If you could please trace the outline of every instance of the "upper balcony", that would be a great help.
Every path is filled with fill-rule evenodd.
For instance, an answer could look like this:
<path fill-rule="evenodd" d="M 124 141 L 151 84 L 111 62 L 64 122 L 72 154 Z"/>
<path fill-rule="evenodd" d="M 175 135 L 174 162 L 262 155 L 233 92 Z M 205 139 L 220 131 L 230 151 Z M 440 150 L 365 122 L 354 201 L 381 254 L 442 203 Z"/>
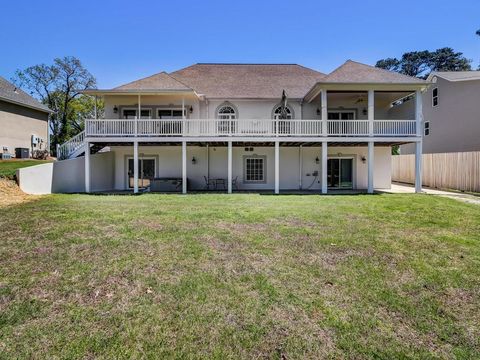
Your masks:
<path fill-rule="evenodd" d="M 413 120 L 324 120 L 316 119 L 312 120 L 304 119 L 299 120 L 255 119 L 125 119 L 107 119 L 95 120 L 91 119 L 85 121 L 85 137 L 90 138 L 131 138 L 135 137 L 150 138 L 179 137 L 185 138 L 214 137 L 253 137 L 257 138 L 294 137 L 298 138 L 307 137 L 410 137 L 417 135 L 417 122 Z"/>

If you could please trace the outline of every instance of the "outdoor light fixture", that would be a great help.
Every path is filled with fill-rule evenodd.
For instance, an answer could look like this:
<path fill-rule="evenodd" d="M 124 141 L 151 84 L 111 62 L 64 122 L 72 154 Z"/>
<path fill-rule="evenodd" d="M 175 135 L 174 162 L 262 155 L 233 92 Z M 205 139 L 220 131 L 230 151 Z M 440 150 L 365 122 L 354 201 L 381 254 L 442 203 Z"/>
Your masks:
<path fill-rule="evenodd" d="M 320 161 L 318 155 L 315 159 L 315 163 L 318 164 L 319 164 Z"/>
<path fill-rule="evenodd" d="M 316 111 L 317 116 L 320 116 L 321 115 L 321 111 L 320 108 L 317 108 Z"/>
<path fill-rule="evenodd" d="M 194 113 L 193 112 L 193 106 L 190 106 L 189 109 L 190 114 Z"/>
<path fill-rule="evenodd" d="M 362 163 L 366 164 L 364 163 L 366 163 L 366 158 L 367 157 L 363 156 L 361 158 Z"/>
<path fill-rule="evenodd" d="M 194 166 L 197 162 L 196 158 L 193 156 L 192 159 L 192 163 Z"/>
<path fill-rule="evenodd" d="M 363 108 L 362 113 L 363 115 L 367 115 L 368 113 L 367 109 L 365 108 Z"/>
<path fill-rule="evenodd" d="M 118 109 L 117 105 L 114 105 L 113 110 L 113 111 L 116 115 L 118 113 Z"/>

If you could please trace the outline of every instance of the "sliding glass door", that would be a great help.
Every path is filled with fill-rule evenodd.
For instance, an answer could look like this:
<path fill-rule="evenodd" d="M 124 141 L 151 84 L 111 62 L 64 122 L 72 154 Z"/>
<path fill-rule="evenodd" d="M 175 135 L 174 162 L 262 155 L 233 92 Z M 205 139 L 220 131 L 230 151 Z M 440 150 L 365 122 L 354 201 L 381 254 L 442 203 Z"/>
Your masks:
<path fill-rule="evenodd" d="M 328 188 L 338 188 L 349 189 L 353 188 L 353 158 L 333 158 L 328 160 L 327 167 Z"/>
<path fill-rule="evenodd" d="M 155 159 L 149 158 L 143 158 L 138 160 L 138 184 L 139 188 L 144 188 L 149 187 L 151 182 L 155 176 Z M 128 158 L 128 187 L 133 189 L 134 185 L 134 163 L 133 158 Z"/>

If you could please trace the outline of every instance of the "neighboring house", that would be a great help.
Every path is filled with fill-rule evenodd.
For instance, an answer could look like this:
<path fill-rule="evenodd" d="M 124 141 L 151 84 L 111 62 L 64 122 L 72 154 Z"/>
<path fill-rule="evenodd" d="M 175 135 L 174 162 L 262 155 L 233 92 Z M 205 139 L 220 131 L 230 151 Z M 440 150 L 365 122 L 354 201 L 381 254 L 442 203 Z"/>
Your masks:
<path fill-rule="evenodd" d="M 466 152 L 475 151 L 480 151 L 480 71 L 461 71 L 457 72 L 432 72 L 426 80 L 433 84 L 423 95 L 424 132 L 423 147 L 423 153 L 427 154 L 434 153 Z M 401 154 L 410 154 L 414 152 L 414 147 L 409 144 L 401 147 Z"/>
<path fill-rule="evenodd" d="M 48 117 L 51 112 L 48 108 L 26 93 L 0 76 L 0 152 L 14 154 L 16 148 L 24 148 L 29 149 L 30 156 L 34 150 L 43 150 L 48 149 Z"/>
<path fill-rule="evenodd" d="M 332 73 L 326 74 L 295 64 L 196 64 L 171 73 L 162 72 L 112 89 L 84 91 L 89 95 L 103 97 L 105 102 L 105 119 L 87 119 L 84 132 L 58 148 L 59 157 L 72 160 L 57 162 L 53 167 L 54 185 L 45 187 L 59 192 L 116 190 L 137 192 L 143 190 L 180 190 L 224 189 L 229 192 L 237 190 L 271 190 L 278 194 L 281 190 L 310 190 L 326 193 L 331 189 L 364 189 L 371 193 L 376 188 L 389 188 L 391 184 L 391 146 L 408 143 L 417 144 L 418 154 L 421 149 L 422 97 L 418 95 L 427 88 L 428 82 L 348 60 Z M 399 118 L 393 102 L 416 93 L 416 100 L 409 102 L 411 118 Z M 288 97 L 286 109 L 282 112 L 282 93 L 284 89 Z M 421 156 L 417 156 L 417 174 L 421 173 Z M 417 181 L 416 191 L 420 191 L 421 183 Z"/>

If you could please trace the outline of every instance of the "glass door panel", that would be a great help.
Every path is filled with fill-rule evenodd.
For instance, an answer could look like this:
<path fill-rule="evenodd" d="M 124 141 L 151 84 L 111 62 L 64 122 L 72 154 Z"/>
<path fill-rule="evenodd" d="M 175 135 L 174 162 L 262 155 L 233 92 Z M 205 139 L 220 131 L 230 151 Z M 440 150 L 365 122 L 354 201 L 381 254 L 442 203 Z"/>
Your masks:
<path fill-rule="evenodd" d="M 333 188 L 337 188 L 339 184 L 339 171 L 340 159 L 328 159 L 327 166 L 328 171 L 327 172 L 328 183 L 328 187 Z"/>
<path fill-rule="evenodd" d="M 139 188 L 144 188 L 149 187 L 151 182 L 155 176 L 155 159 L 138 159 L 138 184 Z M 133 159 L 128 159 L 128 184 L 129 188 L 134 188 L 134 164 Z"/>
<path fill-rule="evenodd" d="M 340 159 L 340 176 L 339 187 L 342 188 L 353 188 L 353 159 Z"/>

